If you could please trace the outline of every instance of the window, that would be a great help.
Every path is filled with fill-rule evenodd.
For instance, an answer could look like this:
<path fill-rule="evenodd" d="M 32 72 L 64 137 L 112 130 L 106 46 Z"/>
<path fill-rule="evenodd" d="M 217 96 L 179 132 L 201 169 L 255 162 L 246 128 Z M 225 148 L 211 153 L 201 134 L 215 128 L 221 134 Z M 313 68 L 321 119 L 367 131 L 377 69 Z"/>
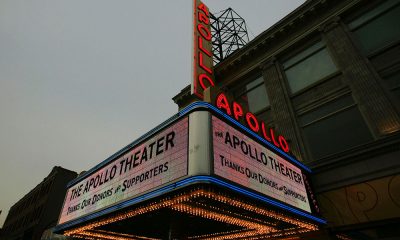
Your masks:
<path fill-rule="evenodd" d="M 372 136 L 360 113 L 354 103 L 350 95 L 348 95 L 332 101 L 304 114 L 299 117 L 300 126 L 302 127 L 304 137 L 312 156 L 315 160 L 334 153 L 340 152 L 349 148 L 357 146 L 372 140 Z"/>
<path fill-rule="evenodd" d="M 337 69 L 324 45 L 320 42 L 319 42 L 306 49 L 301 52 L 295 56 L 289 59 L 283 63 L 283 67 L 288 81 L 291 92 L 295 93 L 304 88 L 324 78 L 337 71 Z"/>
<path fill-rule="evenodd" d="M 253 80 L 241 86 L 237 89 L 233 91 L 234 96 L 236 101 L 244 107 L 247 107 L 249 111 L 255 114 L 259 120 L 263 121 L 269 125 L 273 122 L 269 99 L 264 82 L 263 76 L 258 76 Z"/>
<path fill-rule="evenodd" d="M 391 91 L 396 98 L 397 100 L 397 104 L 400 104 L 400 70 L 387 76 L 384 76 L 383 79 L 385 80 L 389 90 Z"/>
<path fill-rule="evenodd" d="M 246 85 L 240 89 L 236 91 L 235 97 L 239 103 L 244 104 L 242 105 L 248 106 L 250 112 L 257 113 L 265 109 L 270 106 L 270 105 L 267 93 L 262 76 L 260 76 Z"/>
<path fill-rule="evenodd" d="M 400 5 L 398 0 L 389 0 L 387 1 L 359 17 L 349 23 L 349 27 L 360 44 L 361 51 L 367 55 L 374 52 L 387 45 L 397 41 L 400 39 L 400 29 L 399 25 L 400 19 Z"/>

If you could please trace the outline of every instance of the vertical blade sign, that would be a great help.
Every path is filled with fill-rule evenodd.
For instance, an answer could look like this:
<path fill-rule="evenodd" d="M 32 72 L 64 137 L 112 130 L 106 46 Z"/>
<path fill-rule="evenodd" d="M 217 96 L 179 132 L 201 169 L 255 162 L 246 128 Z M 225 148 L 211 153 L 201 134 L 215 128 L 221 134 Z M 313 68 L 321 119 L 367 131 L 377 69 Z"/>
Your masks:
<path fill-rule="evenodd" d="M 204 90 L 209 87 L 215 85 L 214 81 L 213 72 L 212 49 L 212 37 L 210 25 L 210 14 L 207 6 L 199 0 L 194 0 L 193 9 L 193 77 L 192 92 L 202 100 L 204 99 Z"/>

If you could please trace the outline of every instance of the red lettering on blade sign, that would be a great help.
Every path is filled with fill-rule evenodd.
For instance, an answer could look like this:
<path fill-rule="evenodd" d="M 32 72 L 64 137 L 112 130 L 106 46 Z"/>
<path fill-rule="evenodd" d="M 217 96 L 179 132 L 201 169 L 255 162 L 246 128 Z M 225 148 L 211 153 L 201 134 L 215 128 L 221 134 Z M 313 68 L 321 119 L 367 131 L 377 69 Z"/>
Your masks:
<path fill-rule="evenodd" d="M 212 40 L 211 39 L 211 33 L 209 29 L 205 26 L 203 24 L 199 23 L 197 26 L 197 28 L 201 36 L 208 41 Z"/>
<path fill-rule="evenodd" d="M 212 74 L 212 70 L 205 65 L 204 66 L 203 53 L 201 52 L 199 52 L 199 63 L 200 67 L 210 74 Z"/>
<path fill-rule="evenodd" d="M 233 114 L 231 108 L 231 107 L 227 98 L 224 93 L 218 93 L 216 100 L 216 104 L 217 108 L 224 110 L 224 112 L 233 117 L 238 121 L 242 121 L 243 115 L 245 116 L 245 121 L 248 127 L 254 132 L 258 134 L 264 138 L 264 139 L 273 144 L 277 147 L 282 149 L 283 151 L 288 153 L 290 150 L 287 141 L 283 136 L 279 135 L 277 137 L 273 128 L 269 128 L 267 131 L 266 125 L 263 121 L 259 121 L 256 116 L 252 112 L 248 112 L 244 115 L 242 106 L 236 102 L 232 103 Z M 261 134 L 260 132 L 261 129 Z"/>
<path fill-rule="evenodd" d="M 203 12 L 199 12 L 198 15 L 198 17 L 199 21 L 205 23 L 207 25 L 209 24 L 209 20 L 208 16 L 206 16 Z"/>
<path fill-rule="evenodd" d="M 202 73 L 201 75 L 200 73 L 198 80 L 199 78 L 199 83 L 203 90 L 205 90 L 207 88 L 205 82 L 204 84 L 204 80 L 208 80 L 206 81 L 212 86 L 214 86 L 214 83 L 212 79 L 206 74 Z"/>
<path fill-rule="evenodd" d="M 198 9 L 203 11 L 206 15 L 208 17 L 209 17 L 209 13 L 207 8 L 202 2 L 198 7 Z"/>
<path fill-rule="evenodd" d="M 198 38 L 198 45 L 199 49 L 210 57 L 212 57 L 212 53 L 208 50 L 203 47 L 203 39 L 200 35 Z"/>
<path fill-rule="evenodd" d="M 215 86 L 213 78 L 213 66 L 211 44 L 212 35 L 210 29 L 210 24 L 209 13 L 208 9 L 204 4 L 197 0 L 194 0 L 195 5 L 194 12 L 194 36 L 194 61 L 194 94 L 203 99 L 203 93 L 205 89 L 211 86 Z"/>

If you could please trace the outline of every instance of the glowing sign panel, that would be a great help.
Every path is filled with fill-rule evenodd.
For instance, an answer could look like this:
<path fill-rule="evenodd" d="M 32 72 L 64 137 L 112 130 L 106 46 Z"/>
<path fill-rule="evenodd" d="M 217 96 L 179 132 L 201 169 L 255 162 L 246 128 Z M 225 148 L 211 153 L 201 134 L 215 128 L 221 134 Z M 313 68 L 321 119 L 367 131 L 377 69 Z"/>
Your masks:
<path fill-rule="evenodd" d="M 186 117 L 139 145 L 133 148 L 123 155 L 117 158 L 104 167 L 68 189 L 62 212 L 59 220 L 59 224 L 69 221 L 110 206 L 133 197 L 144 192 L 187 175 L 188 137 L 188 118 Z"/>
<path fill-rule="evenodd" d="M 212 37 L 209 18 L 210 14 L 207 6 L 199 0 L 193 0 L 193 7 L 194 5 L 193 14 L 193 43 L 194 47 L 193 52 L 193 76 L 192 93 L 196 94 L 200 99 L 204 99 L 203 93 L 206 88 L 215 85 L 213 77 L 213 70 L 212 47 L 212 42 L 211 44 Z"/>
<path fill-rule="evenodd" d="M 276 154 L 214 116 L 212 117 L 213 133 L 214 165 L 214 173 L 217 175 L 248 188 L 254 190 L 298 208 L 306 211 L 311 212 L 306 190 L 302 175 L 302 171 L 297 167 Z"/>

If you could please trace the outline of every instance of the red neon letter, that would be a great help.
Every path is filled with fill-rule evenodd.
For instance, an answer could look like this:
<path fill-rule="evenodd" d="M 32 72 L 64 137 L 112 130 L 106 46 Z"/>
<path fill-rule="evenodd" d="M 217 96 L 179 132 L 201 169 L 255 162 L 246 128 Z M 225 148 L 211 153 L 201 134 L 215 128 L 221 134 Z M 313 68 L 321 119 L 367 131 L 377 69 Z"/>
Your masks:
<path fill-rule="evenodd" d="M 198 6 L 198 9 L 203 11 L 208 17 L 209 15 L 209 14 L 206 6 L 202 3 Z"/>
<path fill-rule="evenodd" d="M 243 110 L 241 106 L 241 105 L 236 102 L 233 102 L 233 114 L 235 119 L 238 120 L 239 120 L 239 117 L 243 116 Z"/>
<path fill-rule="evenodd" d="M 200 35 L 208 41 L 212 40 L 211 39 L 211 34 L 208 28 L 201 24 L 198 24 L 197 26 L 198 32 L 199 30 Z"/>
<path fill-rule="evenodd" d="M 226 96 L 224 95 L 226 94 L 221 93 L 217 96 L 216 105 L 219 109 L 224 109 L 227 114 L 230 115 L 231 115 L 231 110 Z"/>
<path fill-rule="evenodd" d="M 208 50 L 203 47 L 203 38 L 199 36 L 198 39 L 198 48 L 201 50 L 206 54 L 211 57 L 212 55 Z"/>
<path fill-rule="evenodd" d="M 210 74 L 212 74 L 212 70 L 203 64 L 203 56 L 202 52 L 199 52 L 199 63 L 200 67 Z"/>
<path fill-rule="evenodd" d="M 271 142 L 271 138 L 267 135 L 267 133 L 265 129 L 265 123 L 263 122 L 261 122 L 261 127 L 264 138 L 268 141 Z"/>
<path fill-rule="evenodd" d="M 246 115 L 246 119 L 247 123 L 251 130 L 252 130 L 257 133 L 259 130 L 259 125 L 258 121 L 254 115 L 250 112 L 249 111 Z"/>
<path fill-rule="evenodd" d="M 289 151 L 289 146 L 286 140 L 283 136 L 279 135 L 278 139 L 281 147 L 284 151 L 284 152 L 288 153 Z"/>
<path fill-rule="evenodd" d="M 205 84 L 204 83 L 204 79 L 206 79 L 212 87 L 213 86 L 215 85 L 212 79 L 207 75 L 203 73 L 202 75 L 201 73 L 198 77 L 198 80 L 200 84 L 200 85 L 204 91 L 207 88 Z"/>
<path fill-rule="evenodd" d="M 199 21 L 205 23 L 207 26 L 209 23 L 209 19 L 204 13 L 200 12 L 199 11 L 198 16 Z"/>
<path fill-rule="evenodd" d="M 271 127 L 270 132 L 272 140 L 272 142 L 273 142 L 275 146 L 280 147 L 279 143 L 275 140 L 274 131 Z"/>

